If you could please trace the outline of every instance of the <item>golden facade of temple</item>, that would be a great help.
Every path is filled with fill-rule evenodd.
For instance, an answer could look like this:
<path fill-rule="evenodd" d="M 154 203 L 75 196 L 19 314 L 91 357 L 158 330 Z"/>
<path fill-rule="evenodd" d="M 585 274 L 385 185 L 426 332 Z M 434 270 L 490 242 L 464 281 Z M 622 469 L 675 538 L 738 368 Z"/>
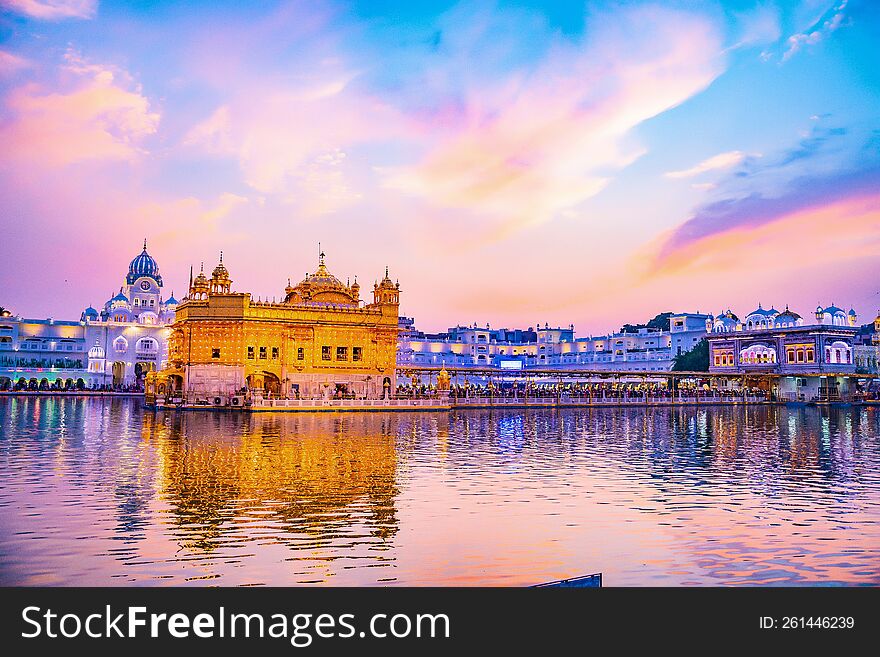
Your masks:
<path fill-rule="evenodd" d="M 396 385 L 395 374 L 400 288 L 387 275 L 374 285 L 372 303 L 361 302 L 359 283 L 345 284 L 328 271 L 322 252 L 317 270 L 295 286 L 287 285 L 283 302 L 255 301 L 249 293 L 232 292 L 232 279 L 221 259 L 209 279 L 201 271 L 191 284 L 189 294 L 178 306 L 170 337 L 168 368 L 156 374 L 154 385 L 159 396 L 182 394 L 186 401 L 198 403 L 203 397 L 213 404 L 239 404 L 243 395 L 314 399 L 328 399 L 341 396 L 374 399 L 390 396 Z"/>

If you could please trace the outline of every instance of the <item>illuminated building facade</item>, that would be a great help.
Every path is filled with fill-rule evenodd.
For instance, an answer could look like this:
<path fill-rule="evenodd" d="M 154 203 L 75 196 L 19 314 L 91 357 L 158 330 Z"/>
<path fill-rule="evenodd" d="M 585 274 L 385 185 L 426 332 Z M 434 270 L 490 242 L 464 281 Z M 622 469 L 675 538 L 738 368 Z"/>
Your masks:
<path fill-rule="evenodd" d="M 165 300 L 162 295 L 163 282 L 156 261 L 148 254 L 145 240 L 143 249 L 131 262 L 122 287 L 108 299 L 101 311 L 88 306 L 78 321 L 65 321 L 52 319 L 30 319 L 9 315 L 0 317 L 0 388 L 16 387 L 29 389 L 121 387 L 138 387 L 142 382 L 147 372 L 164 367 L 167 350 L 168 324 L 173 320 L 177 302 L 172 296 Z"/>
<path fill-rule="evenodd" d="M 780 312 L 774 308 L 766 309 L 759 303 L 758 308 L 749 313 L 742 321 L 729 309 L 718 314 L 718 316 L 709 315 L 706 322 L 706 331 L 712 333 L 725 333 L 780 328 L 792 328 L 806 325 L 856 327 L 858 318 L 857 314 L 853 308 L 847 312 L 833 304 L 827 307 L 818 306 L 815 311 L 813 320 L 806 320 L 800 315 L 792 310 L 786 305 L 785 310 Z"/>
<path fill-rule="evenodd" d="M 87 382 L 90 387 L 110 386 L 116 388 L 141 385 L 147 372 L 158 370 L 166 366 L 169 330 L 166 326 L 173 322 L 178 302 L 172 294 L 167 300 L 162 297 L 163 281 L 157 261 L 148 253 L 145 239 L 142 252 L 132 259 L 122 287 L 108 299 L 100 312 L 90 306 L 83 311 L 81 318 L 84 328 L 87 353 Z"/>
<path fill-rule="evenodd" d="M 706 321 L 712 328 L 709 338 L 710 372 L 752 375 L 778 375 L 777 394 L 783 399 L 810 401 L 817 398 L 833 399 L 851 393 L 856 366 L 854 348 L 859 330 L 856 313 L 852 310 L 848 313 L 833 305 L 826 308 L 818 307 L 811 322 L 787 308 L 782 312 L 764 309 L 760 306 L 741 322 L 729 311 Z"/>
<path fill-rule="evenodd" d="M 855 338 L 854 351 L 854 359 L 858 373 L 864 373 L 875 374 L 880 373 L 880 310 L 873 323 L 862 326 Z"/>
<path fill-rule="evenodd" d="M 374 284 L 372 304 L 361 302 L 359 283 L 344 284 L 327 269 L 322 252 L 317 269 L 294 287 L 288 282 L 282 303 L 257 301 L 248 293 L 232 292 L 230 275 L 221 258 L 209 280 L 202 271 L 192 282 L 188 296 L 178 306 L 169 344 L 169 367 L 156 376 L 158 394 L 179 391 L 192 400 L 221 398 L 221 403 L 237 403 L 240 393 L 249 391 L 258 397 L 266 395 L 285 397 L 330 398 L 341 396 L 375 399 L 390 395 L 396 385 L 395 370 L 400 289 L 388 276 L 387 267 L 384 279 Z"/>
<path fill-rule="evenodd" d="M 57 321 L 53 319 L 29 319 L 18 316 L 0 316 L 0 390 L 16 387 L 35 390 L 44 390 L 54 387 L 65 389 L 87 386 L 85 327 L 80 321 Z"/>
<path fill-rule="evenodd" d="M 402 366 L 494 367 L 509 370 L 548 367 L 593 370 L 636 371 L 669 371 L 676 356 L 692 349 L 706 334 L 707 315 L 698 313 L 680 313 L 671 316 L 669 331 L 643 327 L 635 331 L 576 338 L 574 327 L 551 327 L 547 324 L 524 330 L 457 326 L 439 334 L 426 334 L 415 330 L 411 318 L 402 318 L 398 362 Z"/>

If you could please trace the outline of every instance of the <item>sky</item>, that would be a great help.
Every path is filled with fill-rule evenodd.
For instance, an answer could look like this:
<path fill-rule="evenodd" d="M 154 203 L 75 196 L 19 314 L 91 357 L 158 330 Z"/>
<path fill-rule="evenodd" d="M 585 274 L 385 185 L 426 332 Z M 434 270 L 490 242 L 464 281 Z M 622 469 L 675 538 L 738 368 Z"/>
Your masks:
<path fill-rule="evenodd" d="M 99 307 L 116 292 L 145 238 L 160 267 L 167 294 L 185 295 L 191 266 L 213 269 L 221 249 L 236 289 L 269 300 L 316 268 L 319 241 L 329 269 L 343 281 L 357 277 L 365 294 L 387 265 L 402 289 L 400 310 L 429 332 L 460 324 L 518 327 L 574 324 L 579 335 L 600 333 L 668 311 L 749 312 L 760 303 L 810 316 L 817 304 L 854 308 L 867 323 L 880 306 L 880 4 L 869 0 L 693 2 L 258 2 L 100 2 L 96 0 L 0 0 L 0 305 L 26 317 L 77 318 L 87 305 Z"/>

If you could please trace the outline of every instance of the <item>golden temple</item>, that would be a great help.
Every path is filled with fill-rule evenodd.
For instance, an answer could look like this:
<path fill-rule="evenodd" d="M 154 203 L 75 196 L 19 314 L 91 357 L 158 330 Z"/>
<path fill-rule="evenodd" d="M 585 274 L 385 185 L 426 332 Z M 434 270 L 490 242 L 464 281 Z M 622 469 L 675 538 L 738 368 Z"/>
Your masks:
<path fill-rule="evenodd" d="M 361 302 L 359 283 L 344 284 L 328 270 L 322 251 L 316 271 L 293 287 L 288 280 L 283 302 L 255 301 L 250 293 L 232 292 L 232 280 L 220 253 L 220 261 L 208 279 L 202 270 L 191 282 L 189 293 L 178 306 L 169 341 L 168 368 L 151 375 L 146 387 L 160 396 L 180 396 L 190 403 L 243 404 L 244 396 L 319 399 L 347 398 L 376 399 L 391 397 L 396 385 L 395 373 L 400 285 L 390 280 L 387 267 L 384 278 L 374 284 L 372 303 Z"/>

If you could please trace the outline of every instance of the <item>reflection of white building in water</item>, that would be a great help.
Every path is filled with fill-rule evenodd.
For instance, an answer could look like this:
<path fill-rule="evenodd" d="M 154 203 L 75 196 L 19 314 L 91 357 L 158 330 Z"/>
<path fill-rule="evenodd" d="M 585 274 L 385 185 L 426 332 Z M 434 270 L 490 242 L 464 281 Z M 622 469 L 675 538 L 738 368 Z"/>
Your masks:
<path fill-rule="evenodd" d="M 157 262 L 148 254 L 145 240 L 143 250 L 131 262 L 122 287 L 108 299 L 100 312 L 90 306 L 83 312 L 79 321 L 59 321 L 52 319 L 26 319 L 20 316 L 0 316 L 0 388 L 17 385 L 36 389 L 110 386 L 121 387 L 139 384 L 148 370 L 162 368 L 167 357 L 168 324 L 172 323 L 177 302 L 172 296 L 164 300 L 162 294 L 163 282 Z"/>
<path fill-rule="evenodd" d="M 456 326 L 443 333 L 429 334 L 416 330 L 411 318 L 401 317 L 398 350 L 398 365 L 405 366 L 489 367 L 510 370 L 547 367 L 592 370 L 637 371 L 669 371 L 673 365 L 675 357 L 692 349 L 706 334 L 707 315 L 696 313 L 682 313 L 671 316 L 669 331 L 643 327 L 631 332 L 576 338 L 573 324 L 566 328 L 545 326 L 525 329 L 496 329 L 473 326 Z"/>

